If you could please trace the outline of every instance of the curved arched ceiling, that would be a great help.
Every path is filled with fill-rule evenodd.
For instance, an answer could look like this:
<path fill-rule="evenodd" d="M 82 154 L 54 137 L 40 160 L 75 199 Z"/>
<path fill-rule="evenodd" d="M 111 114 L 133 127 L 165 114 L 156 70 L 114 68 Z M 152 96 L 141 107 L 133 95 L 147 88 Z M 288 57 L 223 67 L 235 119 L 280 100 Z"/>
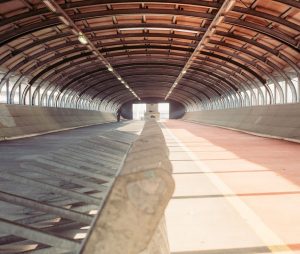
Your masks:
<path fill-rule="evenodd" d="M 136 98 L 103 64 L 91 50 L 79 42 L 73 26 L 78 27 L 120 76 L 124 79 L 139 98 L 154 97 L 164 99 L 212 22 L 216 22 L 216 17 L 225 1 L 209 0 L 120 1 L 116 0 L 48 0 L 58 5 L 75 24 L 69 24 L 61 19 L 59 10 L 52 11 L 45 5 L 45 1 L 35 0 L 0 0 L 0 66 L 5 73 L 0 82 L 0 89 L 12 75 L 18 77 L 13 87 L 13 92 L 24 78 L 29 83 L 23 93 L 23 100 L 30 91 L 32 98 L 31 103 L 38 103 L 51 93 L 57 102 L 63 98 L 73 101 L 85 99 L 90 103 L 97 103 L 114 110 L 123 104 Z M 264 86 L 269 79 L 276 84 L 280 78 L 290 84 L 289 73 L 300 76 L 299 60 L 300 36 L 300 2 L 293 0 L 236 0 L 230 11 L 222 14 L 222 22 L 218 22 L 190 65 L 186 73 L 168 97 L 188 107 L 208 103 L 216 98 L 232 94 L 239 97 L 239 92 Z M 297 100 L 295 90 L 291 87 L 293 99 Z"/>

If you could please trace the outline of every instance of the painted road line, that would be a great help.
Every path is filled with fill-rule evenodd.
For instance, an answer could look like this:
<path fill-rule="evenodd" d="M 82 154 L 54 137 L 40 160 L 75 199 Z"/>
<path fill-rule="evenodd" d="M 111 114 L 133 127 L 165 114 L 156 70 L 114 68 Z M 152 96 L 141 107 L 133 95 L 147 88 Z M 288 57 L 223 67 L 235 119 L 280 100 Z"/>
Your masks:
<path fill-rule="evenodd" d="M 261 219 L 258 215 L 229 188 L 206 164 L 199 160 L 199 158 L 177 138 L 173 132 L 169 129 L 162 123 L 161 123 L 164 134 L 173 138 L 177 143 L 187 154 L 194 162 L 202 173 L 206 175 L 211 182 L 220 192 L 228 202 L 239 214 L 246 222 L 268 248 L 272 253 L 290 254 L 294 253 L 287 245 L 283 240 L 278 237 Z"/>

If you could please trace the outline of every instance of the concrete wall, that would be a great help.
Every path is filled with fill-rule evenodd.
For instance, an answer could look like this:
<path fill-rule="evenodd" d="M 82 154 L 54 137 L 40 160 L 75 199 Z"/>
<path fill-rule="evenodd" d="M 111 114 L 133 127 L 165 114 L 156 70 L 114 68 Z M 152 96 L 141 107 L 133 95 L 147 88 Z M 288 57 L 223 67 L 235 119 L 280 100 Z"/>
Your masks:
<path fill-rule="evenodd" d="M 51 131 L 55 131 L 63 129 L 84 126 L 97 124 L 114 121 L 116 119 L 114 115 L 110 113 L 105 113 L 96 111 L 80 110 L 72 109 L 52 108 L 16 105 L 0 104 L 0 140 L 3 139 L 27 135 L 43 133 Z"/>
<path fill-rule="evenodd" d="M 190 121 L 227 127 L 250 132 L 290 139 L 300 140 L 300 103 L 295 104 L 285 104 L 279 105 L 259 106 L 235 109 L 215 110 L 208 111 L 190 112 L 186 113 L 183 119 Z"/>
<path fill-rule="evenodd" d="M 185 113 L 185 107 L 181 104 L 175 101 L 170 103 L 170 119 L 179 119 L 183 117 Z"/>
<path fill-rule="evenodd" d="M 166 224 L 164 216 L 163 218 L 159 224 L 149 244 L 145 250 L 139 253 L 140 254 L 170 254 L 170 251 L 168 238 Z"/>

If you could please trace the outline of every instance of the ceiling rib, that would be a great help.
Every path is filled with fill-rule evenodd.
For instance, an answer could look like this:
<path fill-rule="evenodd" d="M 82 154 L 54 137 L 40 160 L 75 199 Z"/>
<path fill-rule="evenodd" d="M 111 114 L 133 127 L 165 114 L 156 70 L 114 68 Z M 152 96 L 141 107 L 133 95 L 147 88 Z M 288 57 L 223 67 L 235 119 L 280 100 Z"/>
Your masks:
<path fill-rule="evenodd" d="M 78 36 L 78 40 L 87 47 L 108 70 L 133 94 L 134 98 L 135 96 L 138 100 L 142 100 L 140 98 L 124 79 L 121 76 L 112 66 L 106 58 L 101 54 L 97 48 L 93 43 L 81 30 L 73 21 L 65 11 L 61 8 L 59 4 L 57 4 L 55 0 L 43 0 L 43 2 L 47 7 L 48 9 L 54 13 L 58 14 L 58 17 L 62 23 L 69 27 L 74 35 Z"/>
<path fill-rule="evenodd" d="M 141 98 L 154 97 L 164 98 L 212 22 L 225 0 L 151 0 L 147 1 L 117 0 L 94 0 L 42 1 L 26 0 L 8 1 L 0 0 L 0 41 L 1 58 L 0 63 L 5 73 L 1 73 L 0 89 L 9 81 L 13 91 L 9 95 L 10 103 L 31 103 L 25 99 L 31 96 L 32 105 L 72 107 L 77 100 L 86 101 L 101 110 L 109 109 L 113 111 L 129 100 L 136 99 L 106 70 L 113 66 Z M 274 95 L 270 88 L 271 83 L 275 86 L 282 100 L 282 88 L 280 82 L 286 82 L 288 89 L 292 83 L 291 79 L 299 76 L 300 70 L 299 64 L 300 26 L 299 14 L 300 6 L 298 0 L 272 0 L 268 1 L 249 0 L 245 1 L 235 1 L 234 6 L 204 43 L 202 49 L 193 61 L 191 66 L 176 87 L 168 99 L 176 100 L 193 109 L 211 109 L 206 106 L 213 102 L 216 109 L 226 100 L 224 107 L 234 106 L 232 97 L 241 95 L 245 106 L 274 103 Z M 54 1 L 67 13 L 70 18 L 82 31 L 84 40 L 89 39 L 109 62 L 110 66 L 103 66 L 91 49 L 79 44 L 77 31 L 73 32 L 68 20 L 55 9 L 51 12 L 45 7 L 43 1 L 48 3 Z M 199 102 L 178 96 L 189 87 L 196 88 L 189 96 L 194 96 L 213 87 L 220 93 L 208 93 L 209 102 L 201 101 L 201 107 L 193 105 Z M 147 74 L 151 72 L 144 64 L 154 64 L 163 76 L 172 70 L 165 68 L 171 64 L 177 64 L 170 77 L 151 80 Z M 231 83 L 222 85 L 222 81 L 208 81 L 206 88 L 199 84 L 207 75 L 211 77 L 217 74 Z M 24 92 L 18 97 L 19 89 L 21 84 L 26 85 Z M 297 96 L 293 91 L 292 101 L 297 102 Z M 79 80 L 75 78 L 81 74 L 85 75 Z M 199 75 L 198 83 L 192 80 Z M 253 100 L 246 93 L 252 94 Z M 253 90 L 258 89 L 257 96 Z M 90 70 L 96 70 L 91 75 Z M 128 69 L 123 66 L 133 67 Z"/>
<path fill-rule="evenodd" d="M 165 98 L 165 100 L 167 100 L 173 91 L 176 86 L 178 85 L 181 80 L 193 63 L 193 62 L 201 52 L 204 46 L 209 40 L 210 36 L 214 34 L 218 25 L 223 22 L 224 19 L 226 14 L 227 13 L 234 7 L 236 0 L 225 0 L 215 16 L 201 39 L 195 49 L 191 55 L 172 86 L 169 91 Z"/>

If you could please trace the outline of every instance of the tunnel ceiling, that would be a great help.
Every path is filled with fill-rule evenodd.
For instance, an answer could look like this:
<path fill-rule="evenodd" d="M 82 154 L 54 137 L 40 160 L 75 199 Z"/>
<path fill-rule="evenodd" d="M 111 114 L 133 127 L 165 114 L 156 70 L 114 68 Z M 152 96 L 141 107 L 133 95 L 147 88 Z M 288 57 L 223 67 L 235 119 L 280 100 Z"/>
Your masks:
<path fill-rule="evenodd" d="M 300 2 L 295 0 L 239 0 L 235 1 L 169 0 L 165 1 L 71 0 L 66 1 L 14 0 L 10 1 L 0 0 L 0 60 L 2 75 L 0 87 L 4 86 L 8 79 L 13 80 L 11 100 L 18 86 L 26 80 L 27 84 L 21 96 L 23 103 L 29 92 L 32 99 L 29 104 L 42 105 L 42 99 L 52 94 L 57 103 L 65 96 L 74 97 L 76 101 L 83 99 L 107 109 L 114 110 L 128 101 L 152 97 L 175 100 L 189 108 L 229 94 L 234 94 L 261 86 L 265 86 L 267 81 L 277 82 L 281 79 L 290 82 L 289 75 L 299 75 L 300 19 Z M 89 40 L 90 46 L 82 44 L 78 41 L 79 31 Z M 291 88 L 294 100 L 296 100 L 296 90 Z M 112 68 L 113 72 L 107 69 Z"/>

